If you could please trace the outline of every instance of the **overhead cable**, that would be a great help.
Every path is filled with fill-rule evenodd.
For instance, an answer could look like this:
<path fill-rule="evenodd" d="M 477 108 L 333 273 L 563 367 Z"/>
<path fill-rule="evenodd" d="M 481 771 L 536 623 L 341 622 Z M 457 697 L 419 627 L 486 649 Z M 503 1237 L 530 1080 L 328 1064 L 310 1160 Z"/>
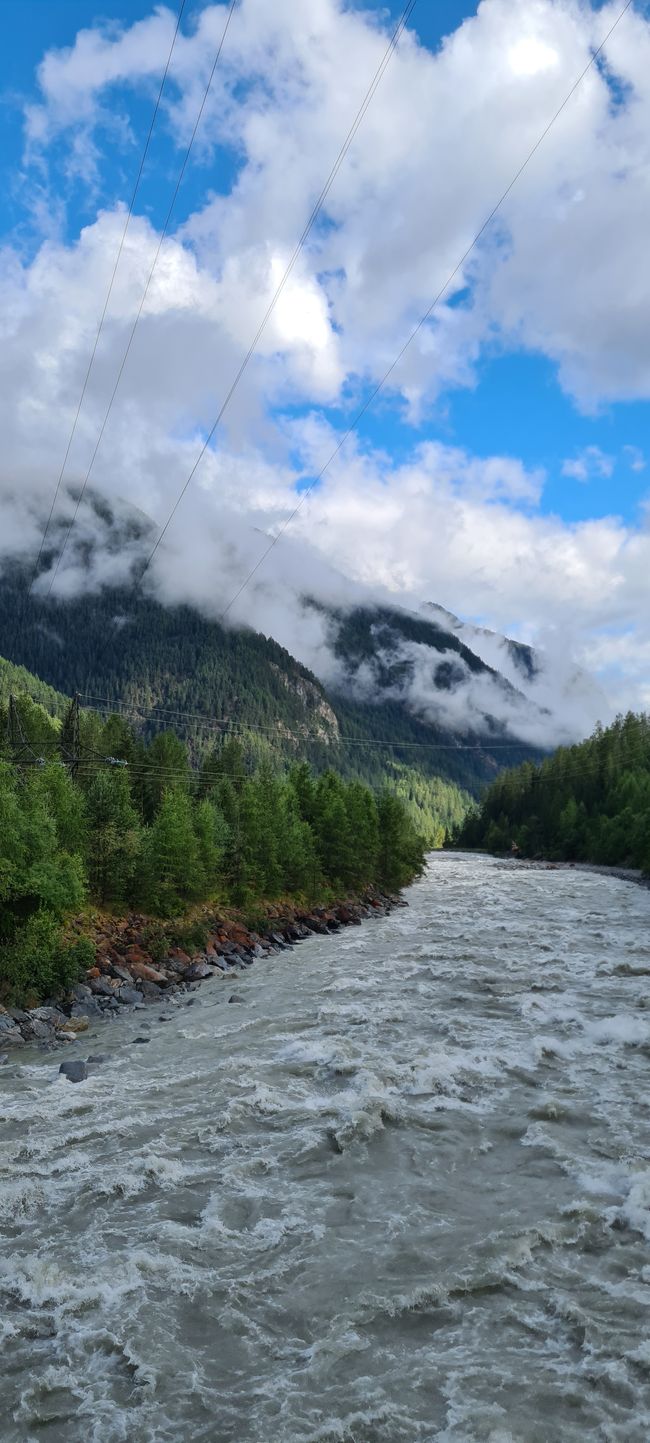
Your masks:
<path fill-rule="evenodd" d="M 263 564 L 272 550 L 303 507 L 306 501 L 355 430 L 358 424 L 382 390 L 416 337 L 430 318 L 453 281 L 515 186 L 531 160 L 562 113 L 582 81 L 591 69 L 620 22 L 632 4 L 632 0 L 628 0 L 586 65 L 528 153 L 522 163 L 440 289 L 428 306 L 390 365 L 363 404 L 329 456 L 310 484 L 301 494 L 299 501 L 272 538 L 220 615 L 220 620 L 224 619 Z"/>
<path fill-rule="evenodd" d="M 409 0 L 392 35 L 391 40 L 332 168 L 263 317 L 225 397 L 195 461 L 139 575 L 140 582 L 148 569 L 209 446 L 256 349 L 258 343 L 273 312 L 345 158 L 347 154 L 417 2 L 417 0 Z"/>
<path fill-rule="evenodd" d="M 51 594 L 65 551 L 81 505 L 117 393 L 142 313 L 156 266 L 168 231 L 177 198 L 185 173 L 196 136 L 233 14 L 237 0 L 230 0 L 226 20 L 214 61 L 184 156 L 163 227 L 136 314 L 129 335 L 122 359 L 91 458 L 76 504 L 72 519 L 68 526 L 53 574 L 50 581 L 47 596 Z"/>
<path fill-rule="evenodd" d="M 133 213 L 153 132 L 178 35 L 184 10 L 187 0 L 181 0 L 174 33 L 151 118 L 124 226 L 122 231 L 108 288 L 83 383 L 80 396 L 55 489 L 53 498 L 34 567 L 33 577 L 36 576 L 59 494 L 94 363 L 129 226 Z"/>

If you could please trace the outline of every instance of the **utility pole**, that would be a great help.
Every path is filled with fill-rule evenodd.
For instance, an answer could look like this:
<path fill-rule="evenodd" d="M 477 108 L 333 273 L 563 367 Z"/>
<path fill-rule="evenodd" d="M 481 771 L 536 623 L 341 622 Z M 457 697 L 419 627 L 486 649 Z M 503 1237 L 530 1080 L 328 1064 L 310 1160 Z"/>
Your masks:
<path fill-rule="evenodd" d="M 61 748 L 64 760 L 70 771 L 71 777 L 76 778 L 79 769 L 81 748 L 80 725 L 80 693 L 75 693 L 63 722 L 61 734 Z"/>
<path fill-rule="evenodd" d="M 8 707 L 6 737 L 7 745 L 13 762 L 18 763 L 22 761 L 28 748 L 14 694 L 10 694 Z"/>

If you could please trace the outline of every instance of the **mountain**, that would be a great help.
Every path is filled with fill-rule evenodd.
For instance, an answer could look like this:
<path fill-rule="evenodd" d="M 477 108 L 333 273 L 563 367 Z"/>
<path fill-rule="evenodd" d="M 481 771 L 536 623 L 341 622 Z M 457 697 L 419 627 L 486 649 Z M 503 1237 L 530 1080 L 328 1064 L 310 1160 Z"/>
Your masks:
<path fill-rule="evenodd" d="M 252 630 L 228 629 L 188 607 L 166 607 L 131 588 L 107 589 L 65 600 L 44 600 L 31 594 L 18 570 L 0 579 L 0 652 L 13 666 L 29 668 L 31 695 L 59 715 L 58 694 L 80 693 L 83 705 L 106 713 L 118 708 L 148 735 L 167 726 L 184 734 L 198 763 L 223 732 L 243 729 L 257 750 L 268 747 L 284 758 L 304 757 L 319 769 L 331 764 L 345 775 L 380 785 L 389 777 L 431 839 L 440 841 L 443 830 L 459 822 L 468 802 L 500 768 L 532 754 L 493 712 L 476 710 L 458 715 L 466 676 L 490 699 L 517 701 L 516 690 L 458 639 L 437 624 L 396 610 L 364 608 L 328 613 L 336 675 L 328 688 L 275 641 Z M 426 659 L 431 681 L 441 699 L 440 716 L 416 713 L 413 691 Z"/>

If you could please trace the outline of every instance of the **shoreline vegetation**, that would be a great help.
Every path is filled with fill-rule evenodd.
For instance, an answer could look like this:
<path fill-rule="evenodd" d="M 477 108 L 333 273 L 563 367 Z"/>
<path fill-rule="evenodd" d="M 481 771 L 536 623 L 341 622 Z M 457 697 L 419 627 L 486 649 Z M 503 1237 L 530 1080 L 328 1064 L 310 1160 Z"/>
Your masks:
<path fill-rule="evenodd" d="M 161 732 L 146 745 L 121 715 L 103 719 L 74 707 L 59 723 L 27 696 L 6 707 L 0 752 L 0 1007 L 0 1032 L 11 1030 L 4 1018 L 73 996 L 76 988 L 101 981 L 103 959 L 116 951 L 123 929 L 130 931 L 136 969 L 120 979 L 127 991 L 169 985 L 154 975 L 166 955 L 202 956 L 208 943 L 219 954 L 219 927 L 247 928 L 260 948 L 269 915 L 288 916 L 288 927 L 327 930 L 343 923 L 342 910 L 380 906 L 423 871 L 425 846 L 400 798 L 387 788 L 376 794 L 360 781 L 344 780 L 331 768 L 316 775 L 305 761 L 284 770 L 272 754 L 252 755 L 239 737 L 222 737 L 200 766 L 194 767 L 188 746 L 172 731 Z M 93 727 L 95 741 L 79 736 Z"/>
<path fill-rule="evenodd" d="M 607 728 L 597 727 L 589 739 L 573 747 L 562 747 L 539 765 L 528 763 L 500 774 L 454 835 L 451 846 L 526 859 L 585 864 L 650 875 L 650 715 L 629 713 Z"/>

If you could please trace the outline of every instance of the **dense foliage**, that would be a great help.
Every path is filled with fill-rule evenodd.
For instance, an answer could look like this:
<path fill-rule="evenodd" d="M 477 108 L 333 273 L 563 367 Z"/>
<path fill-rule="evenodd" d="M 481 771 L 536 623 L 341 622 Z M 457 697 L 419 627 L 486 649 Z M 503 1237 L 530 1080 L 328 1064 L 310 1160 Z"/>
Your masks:
<path fill-rule="evenodd" d="M 601 864 L 629 866 L 650 871 L 650 716 L 629 714 L 606 729 L 599 726 L 588 740 L 570 748 L 562 748 L 539 766 L 528 764 L 501 774 L 490 787 L 477 813 L 470 815 L 455 837 L 456 844 L 502 852 L 518 849 L 523 856 L 565 860 L 584 860 Z"/>
<path fill-rule="evenodd" d="M 199 763 L 211 746 L 215 718 L 227 727 L 235 723 L 265 738 L 284 763 L 304 757 L 318 773 L 332 767 L 343 776 L 377 787 L 397 786 L 413 819 L 431 846 L 440 845 L 444 832 L 459 823 L 470 802 L 499 766 L 516 763 L 531 750 L 513 747 L 490 752 L 490 737 L 471 737 L 472 749 L 457 746 L 458 736 L 413 714 L 397 695 L 363 702 L 353 699 L 344 677 L 365 666 L 379 641 L 386 650 L 415 642 L 430 649 L 432 672 L 447 665 L 440 651 L 455 653 L 471 670 L 490 671 L 453 635 L 432 622 L 382 610 L 329 615 L 342 681 L 337 689 L 326 691 L 317 678 L 274 641 L 251 630 L 229 630 L 188 607 L 167 607 L 127 589 L 74 598 L 66 602 L 46 601 L 27 590 L 19 575 L 0 580 L 0 654 L 28 668 L 44 681 L 24 675 L 22 685 L 11 684 L 60 716 L 59 694 L 83 693 L 84 704 L 124 710 L 147 737 L 162 726 L 171 725 L 187 741 L 193 765 Z M 398 672 L 377 677 L 384 684 L 400 681 Z M 3 673 L 0 665 L 0 697 L 3 692 Z"/>
<path fill-rule="evenodd" d="M 237 738 L 222 739 L 197 770 L 191 767 L 186 744 L 169 731 L 145 742 L 122 717 L 81 713 L 81 747 L 77 767 L 70 767 L 70 718 L 54 718 L 40 704 L 22 696 L 15 706 L 13 733 L 0 709 L 5 758 L 0 758 L 0 997 L 42 996 L 68 984 L 88 955 L 82 943 L 71 949 L 64 942 L 66 916 L 88 900 L 117 910 L 137 905 L 153 916 L 172 917 L 189 904 L 214 898 L 246 905 L 287 895 L 313 899 L 360 890 L 372 882 L 394 891 L 410 881 L 423 865 L 424 845 L 398 796 L 385 791 L 377 795 L 357 780 L 345 781 L 330 768 L 316 777 L 307 763 L 295 764 L 283 774 L 268 755 L 255 765 Z"/>

